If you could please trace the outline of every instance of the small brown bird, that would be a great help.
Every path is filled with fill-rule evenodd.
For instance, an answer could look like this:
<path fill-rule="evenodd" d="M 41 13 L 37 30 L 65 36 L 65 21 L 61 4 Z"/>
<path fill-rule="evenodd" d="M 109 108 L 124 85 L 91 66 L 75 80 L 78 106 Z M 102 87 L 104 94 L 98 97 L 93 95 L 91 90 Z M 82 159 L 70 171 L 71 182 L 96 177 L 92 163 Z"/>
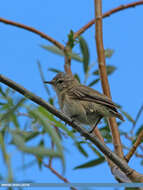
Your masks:
<path fill-rule="evenodd" d="M 54 88 L 58 97 L 58 101 L 61 109 L 64 113 L 75 121 L 81 124 L 89 125 L 94 128 L 89 132 L 92 132 L 103 117 L 108 117 L 106 118 L 112 117 L 116 117 L 123 121 L 124 121 L 123 117 L 122 116 L 117 110 L 117 106 L 116 104 L 112 102 L 112 100 L 105 95 L 100 93 L 97 91 L 87 86 L 80 84 L 74 77 L 74 76 L 60 72 L 50 81 L 45 81 L 45 83 L 51 84 Z"/>

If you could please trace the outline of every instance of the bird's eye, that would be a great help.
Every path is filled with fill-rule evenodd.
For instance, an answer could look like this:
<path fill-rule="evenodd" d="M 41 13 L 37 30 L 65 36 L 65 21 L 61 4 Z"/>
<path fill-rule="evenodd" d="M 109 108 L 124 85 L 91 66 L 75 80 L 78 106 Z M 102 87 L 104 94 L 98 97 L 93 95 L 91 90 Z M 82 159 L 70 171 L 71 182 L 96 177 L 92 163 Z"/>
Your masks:
<path fill-rule="evenodd" d="M 63 80 L 59 80 L 58 82 L 59 84 L 63 83 Z"/>

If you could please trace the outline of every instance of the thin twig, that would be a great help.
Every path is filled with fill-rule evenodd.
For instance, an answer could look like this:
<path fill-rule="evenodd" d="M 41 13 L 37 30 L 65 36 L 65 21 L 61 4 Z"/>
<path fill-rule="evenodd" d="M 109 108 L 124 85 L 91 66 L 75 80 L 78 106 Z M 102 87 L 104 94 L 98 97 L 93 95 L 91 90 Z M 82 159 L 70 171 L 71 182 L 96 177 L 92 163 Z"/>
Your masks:
<path fill-rule="evenodd" d="M 142 1 L 133 2 L 126 5 L 121 5 L 115 8 L 110 10 L 102 15 L 103 18 L 108 17 L 113 14 L 126 9 L 131 8 L 136 6 L 141 5 L 143 4 L 143 1 L 141 0 Z M 76 32 L 74 34 L 74 39 L 76 39 L 78 37 L 90 27 L 96 22 L 96 19 L 94 19 L 92 20 L 85 25 Z"/>
<path fill-rule="evenodd" d="M 143 138 L 143 129 L 139 134 L 133 146 L 126 156 L 125 155 L 125 159 L 128 163 L 129 161 L 133 155 L 137 148 L 140 144 Z"/>
<path fill-rule="evenodd" d="M 135 128 L 136 124 L 138 120 L 141 115 L 141 114 L 143 111 L 143 105 L 142 105 L 139 110 L 138 112 L 135 120 L 130 131 L 130 132 L 132 135 Z"/>
<path fill-rule="evenodd" d="M 95 25 L 96 39 L 96 43 L 98 59 L 98 63 L 100 74 L 100 76 L 102 87 L 104 94 L 111 98 L 110 88 L 107 76 L 105 61 L 104 47 L 103 42 L 102 22 L 102 1 L 100 0 L 94 0 L 95 2 L 95 15 L 96 21 Z M 109 120 L 110 124 L 110 126 L 109 124 L 112 133 L 112 137 L 115 150 L 115 151 L 120 158 L 123 158 L 123 154 L 122 147 L 121 143 L 120 136 L 117 125 L 116 120 L 115 118 L 110 118 Z"/>
<path fill-rule="evenodd" d="M 104 144 L 93 134 L 87 133 L 89 132 L 78 125 L 70 118 L 63 113 L 58 110 L 57 110 L 50 104 L 45 101 L 41 98 L 37 96 L 20 85 L 11 80 L 7 78 L 2 75 L 0 75 L 0 82 L 6 85 L 15 90 L 26 97 L 44 108 L 48 111 L 56 116 L 68 124 L 76 130 L 83 136 L 87 139 L 89 140 L 99 148 L 99 150 L 121 169 L 133 182 L 143 182 L 143 175 L 137 172 L 128 166 L 128 164 L 117 155 L 113 152 Z"/>
<path fill-rule="evenodd" d="M 52 167 L 50 165 L 44 164 L 45 167 L 49 168 L 52 173 L 54 174 L 60 179 L 66 183 L 70 183 L 66 178 L 61 175 Z M 78 190 L 74 187 L 70 187 L 71 189 L 72 190 Z"/>
<path fill-rule="evenodd" d="M 136 157 L 143 158 L 143 155 L 138 153 L 137 151 L 135 152 L 134 153 L 134 154 Z M 126 146 L 124 145 L 123 144 L 123 148 L 127 150 L 129 150 L 131 149 Z"/>
<path fill-rule="evenodd" d="M 60 179 L 66 183 L 71 183 L 69 181 L 60 174 L 52 167 L 51 162 L 48 164 L 44 163 L 44 161 L 39 157 L 38 156 L 38 160 L 42 162 L 42 163 L 46 168 L 50 169 L 50 171 Z M 78 190 L 76 188 L 72 187 L 71 186 L 71 190 Z"/>
<path fill-rule="evenodd" d="M 13 26 L 21 28 L 36 34 L 49 41 L 55 45 L 55 46 L 64 51 L 64 46 L 62 44 L 51 37 L 40 31 L 34 28 L 20 23 L 5 19 L 0 17 L 0 22 L 4 23 L 5 24 L 13 25 Z"/>
<path fill-rule="evenodd" d="M 65 56 L 64 55 L 65 61 L 64 67 L 65 73 L 72 75 L 71 66 L 71 55 L 70 57 L 71 48 L 67 45 L 69 44 L 67 44 L 64 50 Z"/>

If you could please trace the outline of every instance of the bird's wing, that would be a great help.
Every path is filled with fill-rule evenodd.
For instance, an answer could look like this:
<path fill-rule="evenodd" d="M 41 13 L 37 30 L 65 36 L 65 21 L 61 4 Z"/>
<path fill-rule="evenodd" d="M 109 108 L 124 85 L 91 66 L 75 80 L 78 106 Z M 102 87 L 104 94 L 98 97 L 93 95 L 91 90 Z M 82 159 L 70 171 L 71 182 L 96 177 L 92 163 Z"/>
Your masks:
<path fill-rule="evenodd" d="M 99 104 L 104 105 L 113 109 L 118 107 L 117 106 L 116 104 L 112 102 L 112 100 L 105 95 L 98 92 L 94 90 L 89 87 L 82 85 L 77 85 L 73 87 L 68 93 L 71 97 L 73 99 L 82 100 L 80 101 L 85 101 L 94 102 Z"/>

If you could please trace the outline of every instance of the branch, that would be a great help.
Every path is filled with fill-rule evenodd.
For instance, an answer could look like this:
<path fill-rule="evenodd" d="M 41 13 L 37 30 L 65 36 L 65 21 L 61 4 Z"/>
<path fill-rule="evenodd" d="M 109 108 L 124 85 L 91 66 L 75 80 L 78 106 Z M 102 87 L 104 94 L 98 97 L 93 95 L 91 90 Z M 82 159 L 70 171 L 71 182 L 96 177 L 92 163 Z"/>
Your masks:
<path fill-rule="evenodd" d="M 60 179 L 66 183 L 71 183 L 69 181 L 56 171 L 51 165 L 51 161 L 50 160 L 49 164 L 44 163 L 44 161 L 39 157 L 38 156 L 38 160 L 40 160 L 45 167 L 49 169 L 50 169 L 50 171 Z M 71 186 L 71 190 L 78 190 L 76 188 L 72 187 Z"/>
<path fill-rule="evenodd" d="M 102 87 L 104 94 L 111 98 L 110 88 L 109 86 L 106 69 L 105 61 L 104 48 L 103 41 L 102 24 L 102 1 L 100 0 L 95 0 L 95 8 L 96 26 L 95 24 L 96 30 L 95 28 L 96 35 L 95 33 L 96 39 L 96 43 L 98 59 L 98 63 L 100 74 L 100 76 Z M 109 120 L 110 124 L 110 126 L 109 124 L 112 134 L 113 142 L 115 150 L 115 151 L 119 157 L 123 158 L 123 154 L 122 147 L 120 139 L 120 135 L 118 129 L 117 123 L 115 118 L 110 118 Z"/>
<path fill-rule="evenodd" d="M 143 106 L 142 104 L 138 112 L 134 122 L 130 131 L 130 132 L 132 135 L 135 128 L 137 122 L 143 111 Z"/>
<path fill-rule="evenodd" d="M 128 166 L 128 165 L 125 161 L 120 158 L 105 145 L 96 137 L 92 134 L 88 133 L 88 131 L 87 131 L 78 125 L 70 118 L 61 112 L 57 110 L 51 105 L 45 101 L 41 98 L 35 95 L 20 85 L 11 80 L 7 78 L 2 75 L 0 75 L 0 82 L 1 82 L 23 95 L 37 104 L 41 106 L 51 113 L 53 114 L 68 124 L 76 130 L 83 136 L 87 139 L 89 140 L 99 148 L 101 152 L 117 165 L 132 181 L 137 182 L 143 182 L 143 175 L 138 173 L 134 170 Z"/>
<path fill-rule="evenodd" d="M 143 139 L 143 129 L 139 134 L 133 146 L 126 156 L 125 155 L 125 159 L 128 163 L 129 161 L 135 152 L 137 148 L 140 144 Z"/>
<path fill-rule="evenodd" d="M 121 5 L 115 8 L 110 10 L 102 15 L 102 18 L 109 17 L 110 15 L 126 9 L 131 8 L 136 6 L 141 5 L 143 4 L 143 1 L 141 0 L 142 1 L 133 2 L 126 5 Z M 96 22 L 96 19 L 91 20 L 89 23 L 88 23 L 85 25 L 80 29 L 78 31 L 74 33 L 74 39 L 76 39 L 78 37 L 90 27 Z"/>
<path fill-rule="evenodd" d="M 24 25 L 24 24 L 19 23 L 8 20 L 0 17 L 0 22 L 11 25 L 13 25 L 13 26 L 21 28 L 34 33 L 49 41 L 55 45 L 55 46 L 64 51 L 64 46 L 60 43 L 51 37 L 32 27 Z"/>
<path fill-rule="evenodd" d="M 64 67 L 65 73 L 71 74 L 72 76 L 71 65 L 71 56 L 69 54 L 72 50 L 71 49 L 68 44 L 68 42 L 65 47 L 65 54 L 64 59 L 65 57 L 65 62 Z"/>

